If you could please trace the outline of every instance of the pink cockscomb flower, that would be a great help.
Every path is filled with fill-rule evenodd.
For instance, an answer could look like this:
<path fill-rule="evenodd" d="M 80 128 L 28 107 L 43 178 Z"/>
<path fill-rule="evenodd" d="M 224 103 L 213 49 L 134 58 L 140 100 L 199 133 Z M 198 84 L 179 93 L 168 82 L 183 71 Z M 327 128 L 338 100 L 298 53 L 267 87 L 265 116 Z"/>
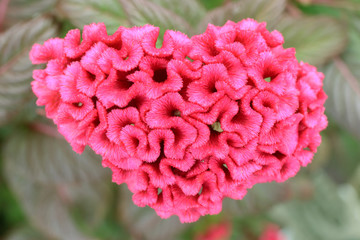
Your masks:
<path fill-rule="evenodd" d="M 323 75 L 310 65 L 296 60 L 294 49 L 283 49 L 283 36 L 277 31 L 269 32 L 264 24 L 251 19 L 246 19 L 236 23 L 229 21 L 222 27 L 209 25 L 205 33 L 190 38 L 181 32 L 166 30 L 161 48 L 155 47 L 160 28 L 148 25 L 130 28 L 121 27 L 112 35 L 108 35 L 103 23 L 87 25 L 81 35 L 79 30 L 71 30 L 64 39 L 55 38 L 46 41 L 43 45 L 35 44 L 30 53 L 30 58 L 34 64 L 48 63 L 44 70 L 34 70 L 32 88 L 38 99 L 36 104 L 45 106 L 47 117 L 51 118 L 76 152 L 81 153 L 86 145 L 102 156 L 104 167 L 109 167 L 113 172 L 113 181 L 119 184 L 126 183 L 133 194 L 133 202 L 139 206 L 151 206 L 162 219 L 176 214 L 182 222 L 193 222 L 207 214 L 218 214 L 221 210 L 224 197 L 242 199 L 254 184 L 273 181 L 283 182 L 296 174 L 302 166 L 309 164 L 321 141 L 320 132 L 328 125 L 324 112 L 324 103 L 327 97 L 322 88 Z"/>

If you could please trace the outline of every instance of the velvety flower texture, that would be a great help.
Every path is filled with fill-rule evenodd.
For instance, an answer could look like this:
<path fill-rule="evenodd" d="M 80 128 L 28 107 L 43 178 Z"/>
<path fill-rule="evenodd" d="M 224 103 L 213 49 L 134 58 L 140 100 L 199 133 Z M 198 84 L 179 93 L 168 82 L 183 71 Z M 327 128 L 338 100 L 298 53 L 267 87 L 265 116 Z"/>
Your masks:
<path fill-rule="evenodd" d="M 69 31 L 64 39 L 56 38 L 46 41 L 43 45 L 35 44 L 29 55 L 34 64 L 47 63 L 45 70 L 34 70 L 32 86 L 33 91 L 38 98 L 37 105 L 44 105 L 48 117 L 54 120 L 59 129 L 76 152 L 81 153 L 87 144 L 103 158 L 103 166 L 111 168 L 113 172 L 113 181 L 119 184 L 126 183 L 133 194 L 133 202 L 140 207 L 151 206 L 163 219 L 177 214 L 182 222 L 193 222 L 203 215 L 221 212 L 223 198 L 243 199 L 247 190 L 257 183 L 273 181 L 284 181 L 298 172 L 301 166 L 306 166 L 311 160 L 321 141 L 319 133 L 327 124 L 323 105 L 327 97 L 322 89 L 323 74 L 316 71 L 315 67 L 296 60 L 294 49 L 282 48 L 283 38 L 279 31 L 268 32 L 265 23 L 259 23 L 249 18 L 237 23 L 229 21 L 222 27 L 209 24 L 205 33 L 190 38 L 183 33 L 169 30 L 165 32 L 161 49 L 156 47 L 159 28 L 150 25 L 130 28 L 121 27 L 112 35 L 108 35 L 104 23 L 86 25 L 81 36 L 79 29 Z"/>

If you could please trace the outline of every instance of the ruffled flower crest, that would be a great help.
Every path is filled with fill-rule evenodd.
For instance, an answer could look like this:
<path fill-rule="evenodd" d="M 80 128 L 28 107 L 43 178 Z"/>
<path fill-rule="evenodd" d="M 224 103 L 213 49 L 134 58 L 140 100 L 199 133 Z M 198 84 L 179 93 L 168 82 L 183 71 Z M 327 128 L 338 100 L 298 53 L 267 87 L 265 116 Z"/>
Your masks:
<path fill-rule="evenodd" d="M 121 27 L 112 35 L 108 35 L 104 23 L 85 25 L 82 35 L 78 29 L 69 31 L 64 39 L 56 38 L 47 40 L 43 45 L 35 44 L 30 53 L 30 58 L 34 64 L 48 63 L 44 70 L 34 70 L 32 88 L 38 99 L 36 104 L 45 106 L 47 117 L 51 118 L 76 152 L 81 153 L 87 144 L 103 157 L 103 167 L 109 167 L 113 172 L 113 181 L 119 184 L 126 183 L 133 194 L 133 202 L 139 206 L 150 206 L 164 219 L 176 214 L 182 222 L 192 222 L 207 214 L 216 214 L 221 211 L 223 198 L 243 199 L 248 189 L 258 182 L 283 181 L 295 175 L 301 167 L 309 164 L 321 141 L 320 132 L 328 123 L 323 109 L 326 95 L 322 89 L 323 74 L 318 72 L 315 67 L 296 61 L 294 49 L 286 49 L 282 47 L 284 39 L 278 31 L 269 32 L 264 24 L 251 19 L 246 19 L 237 23 L 229 21 L 221 28 L 210 24 L 204 33 L 191 38 L 180 32 L 168 30 L 164 34 L 162 47 L 158 48 L 156 44 L 159 34 L 159 28 L 149 25 L 130 28 Z"/>

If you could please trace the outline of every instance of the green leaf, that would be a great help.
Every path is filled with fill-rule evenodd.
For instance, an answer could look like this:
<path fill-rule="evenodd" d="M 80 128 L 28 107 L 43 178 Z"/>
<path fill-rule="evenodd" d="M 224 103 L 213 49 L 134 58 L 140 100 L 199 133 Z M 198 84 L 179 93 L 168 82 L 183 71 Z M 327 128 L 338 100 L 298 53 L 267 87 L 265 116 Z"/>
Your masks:
<path fill-rule="evenodd" d="M 200 0 L 200 1 L 206 8 L 207 9 L 213 9 L 217 7 L 218 7 L 223 4 L 225 0 L 210 0 L 212 1 L 206 0 Z"/>
<path fill-rule="evenodd" d="M 327 173 L 333 177 L 339 183 L 345 183 L 349 182 L 354 175 L 356 175 L 356 167 L 360 165 L 359 159 L 360 153 L 360 143 L 356 137 L 354 137 L 350 132 L 342 130 L 330 117 L 329 125 L 327 129 L 323 132 L 322 136 L 322 140 L 318 153 L 314 156 L 319 156 L 319 152 L 321 155 L 321 151 L 326 151 L 327 159 L 326 165 L 321 168 L 327 167 L 326 168 Z M 321 149 L 324 147 L 325 142 L 325 149 Z M 313 164 L 309 167 L 312 168 Z"/>
<path fill-rule="evenodd" d="M 360 64 L 360 32 L 355 29 L 350 29 L 349 45 L 341 58 L 337 58 L 324 68 L 325 77 L 324 84 L 324 88 L 329 97 L 326 104 L 327 113 L 333 118 L 342 126 L 349 130 L 354 135 L 360 138 L 360 130 L 359 126 L 360 122 L 360 72 L 359 68 Z"/>
<path fill-rule="evenodd" d="M 358 194 L 360 194 L 360 165 L 359 165 L 356 170 L 355 173 L 354 175 L 353 173 L 353 176 L 351 180 L 351 183 L 354 188 L 357 189 Z"/>
<path fill-rule="evenodd" d="M 142 0 L 134 0 L 130 1 L 126 0 L 119 0 L 121 4 L 122 4 L 128 18 L 132 25 L 141 26 L 145 24 L 151 24 L 155 26 L 160 27 L 160 37 L 162 37 L 166 29 L 171 29 L 181 31 L 190 35 L 193 31 L 189 23 L 182 17 L 178 15 L 170 9 L 168 9 L 157 4 L 152 1 Z"/>
<path fill-rule="evenodd" d="M 121 26 L 129 26 L 129 23 L 125 15 L 122 7 L 118 0 L 104 0 L 100 1 L 94 0 L 63 0 L 58 3 L 58 10 L 64 17 L 69 19 L 75 26 L 82 29 L 84 25 L 87 25 L 93 23 L 104 22 L 107 28 L 109 35 L 113 33 Z"/>
<path fill-rule="evenodd" d="M 1 174 L 0 176 L 0 203 L 1 209 L 0 220 L 1 224 L 0 229 L 0 234 L 1 236 L 8 232 L 11 228 L 17 225 L 21 224 L 25 221 L 25 217 L 23 212 L 18 202 L 14 196 L 13 194 L 5 183 Z M 0 170 L 2 170 L 1 165 L 0 166 Z M 0 165 L 2 162 L 1 160 Z"/>
<path fill-rule="evenodd" d="M 173 216 L 168 219 L 162 219 L 156 214 L 154 210 L 148 207 L 140 208 L 133 204 L 131 192 L 127 188 L 127 187 L 122 184 L 120 194 L 120 199 L 118 207 L 118 213 L 119 219 L 136 238 L 136 239 L 153 240 L 161 240 L 176 239 L 176 236 L 180 234 L 182 231 L 189 226 L 185 224 L 181 224 L 177 216 Z"/>
<path fill-rule="evenodd" d="M 11 115 L 26 101 L 30 93 L 30 82 L 32 79 L 32 72 L 35 67 L 31 63 L 28 56 L 28 53 L 34 43 L 39 43 L 56 35 L 57 30 L 53 21 L 46 17 L 39 17 L 25 23 L 20 23 L 12 27 L 0 35 L 0 123 L 8 121 Z"/>
<path fill-rule="evenodd" d="M 312 181 L 315 185 L 315 196 L 309 201 L 293 201 L 286 204 L 279 205 L 271 211 L 271 217 L 275 220 L 281 222 L 284 226 L 286 231 L 293 240 L 317 240 L 321 239 L 334 240 L 353 240 L 360 239 L 360 204 L 359 199 L 353 187 L 349 185 L 345 185 L 339 188 L 324 174 L 317 174 Z"/>
<path fill-rule="evenodd" d="M 304 17 L 296 18 L 288 16 L 284 16 L 280 21 L 276 27 L 283 35 L 285 39 L 284 47 L 294 47 L 296 50 L 296 56 L 299 61 L 307 62 L 313 65 L 320 65 L 325 63 L 330 59 L 343 51 L 347 42 L 347 38 L 346 27 L 343 26 L 338 22 L 331 18 L 325 17 Z"/>
<path fill-rule="evenodd" d="M 242 217 L 251 216 L 262 213 L 270 209 L 277 204 L 285 202 L 295 198 L 308 199 L 312 194 L 313 188 L 311 183 L 306 179 L 299 177 L 289 179 L 289 180 L 283 183 L 272 182 L 270 183 L 256 184 L 253 188 L 249 189 L 245 197 L 241 200 L 234 200 L 228 198 L 224 199 L 223 207 L 223 211 L 225 215 L 229 216 Z"/>
<path fill-rule="evenodd" d="M 360 28 L 357 29 L 356 29 L 354 25 L 354 28 L 350 29 L 349 34 L 349 43 L 343 55 L 343 59 L 347 64 L 349 68 L 353 73 L 359 83 L 360 83 L 360 71 L 359 67 L 360 59 L 359 61 L 360 51 Z M 359 27 L 360 27 L 360 18 L 357 18 L 357 22 L 354 22 L 354 24 L 359 24 L 358 28 Z"/>
<path fill-rule="evenodd" d="M 243 0 L 238 2 L 231 2 L 208 13 L 201 22 L 198 27 L 198 33 L 201 33 L 205 31 L 208 24 L 211 23 L 215 25 L 221 26 L 226 23 L 227 20 L 231 20 L 237 22 L 243 19 L 249 18 L 253 18 L 258 21 L 267 21 L 269 29 L 273 27 L 274 23 L 276 23 L 283 12 L 285 8 L 286 0 L 275 0 L 271 1 L 267 0 Z"/>
<path fill-rule="evenodd" d="M 360 130 L 359 126 L 360 120 L 360 88 L 355 76 L 353 74 L 346 63 L 340 59 L 336 59 L 331 63 L 324 69 L 325 78 L 324 83 L 324 90 L 328 95 L 328 99 L 326 103 L 326 110 L 329 115 L 339 124 L 344 127 L 348 130 L 354 135 L 360 138 Z"/>
<path fill-rule="evenodd" d="M 32 224 L 43 233 L 50 238 L 63 239 L 89 239 L 78 228 L 72 218 L 72 209 L 76 209 L 89 225 L 93 226 L 102 222 L 106 210 L 109 197 L 111 192 L 109 186 L 110 181 L 108 171 L 101 167 L 101 159 L 91 151 L 87 150 L 81 155 L 75 154 L 67 142 L 61 138 L 56 138 L 36 132 L 32 130 L 27 131 L 22 131 L 10 138 L 4 148 L 4 174 L 11 188 L 17 197 Z M 32 127 L 38 129 L 46 129 L 43 125 L 33 125 Z"/>
<path fill-rule="evenodd" d="M 152 2 L 172 12 L 180 17 L 181 17 L 189 23 L 193 25 L 197 25 L 204 15 L 205 15 L 206 11 L 204 7 L 200 4 L 199 4 L 198 0 L 183 0 L 179 1 L 169 0 L 150 0 L 150 2 Z"/>
<path fill-rule="evenodd" d="M 319 14 L 320 15 L 327 15 L 333 17 L 340 17 L 341 15 L 341 13 L 340 9 L 326 5 L 306 5 L 298 4 L 298 8 L 303 12 L 310 15 L 310 14 L 315 15 Z"/>
<path fill-rule="evenodd" d="M 6 240 L 48 240 L 48 239 L 32 229 L 27 227 L 25 227 L 17 229 L 9 234 L 5 239 Z"/>
<path fill-rule="evenodd" d="M 47 12 L 53 9 L 56 3 L 56 0 L 10 0 L 8 6 L 6 13 L 4 25 L 5 25 L 5 29 L 14 25 L 22 21 L 26 21 L 30 20 L 36 16 L 43 13 Z"/>
<path fill-rule="evenodd" d="M 357 12 L 355 11 L 360 11 L 360 1 L 356 0 L 331 0 L 327 1 L 321 0 L 312 0 L 312 4 L 316 4 L 314 5 L 317 6 L 321 7 L 321 6 L 325 7 L 329 7 L 340 10 L 345 10 L 352 11 Z M 312 6 L 311 4 L 310 7 Z"/>

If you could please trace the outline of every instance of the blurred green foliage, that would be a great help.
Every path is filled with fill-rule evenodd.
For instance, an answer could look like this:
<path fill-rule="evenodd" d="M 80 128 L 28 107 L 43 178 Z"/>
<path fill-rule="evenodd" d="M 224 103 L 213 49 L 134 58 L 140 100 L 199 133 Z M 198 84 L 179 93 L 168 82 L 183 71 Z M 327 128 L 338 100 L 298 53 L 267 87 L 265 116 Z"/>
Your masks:
<path fill-rule="evenodd" d="M 0 176 L 0 204 L 1 208 L 0 217 L 0 236 L 2 236 L 8 232 L 12 228 L 21 226 L 22 224 L 26 223 L 26 219 L 20 205 L 7 185 L 3 176 Z M 0 161 L 1 165 L 2 161 Z M 0 170 L 2 170 L 1 168 L 0 166 Z"/>
<path fill-rule="evenodd" d="M 210 10 L 222 5 L 223 4 L 225 0 L 209 0 L 211 1 L 205 0 L 201 0 L 200 2 L 209 10 Z"/>

